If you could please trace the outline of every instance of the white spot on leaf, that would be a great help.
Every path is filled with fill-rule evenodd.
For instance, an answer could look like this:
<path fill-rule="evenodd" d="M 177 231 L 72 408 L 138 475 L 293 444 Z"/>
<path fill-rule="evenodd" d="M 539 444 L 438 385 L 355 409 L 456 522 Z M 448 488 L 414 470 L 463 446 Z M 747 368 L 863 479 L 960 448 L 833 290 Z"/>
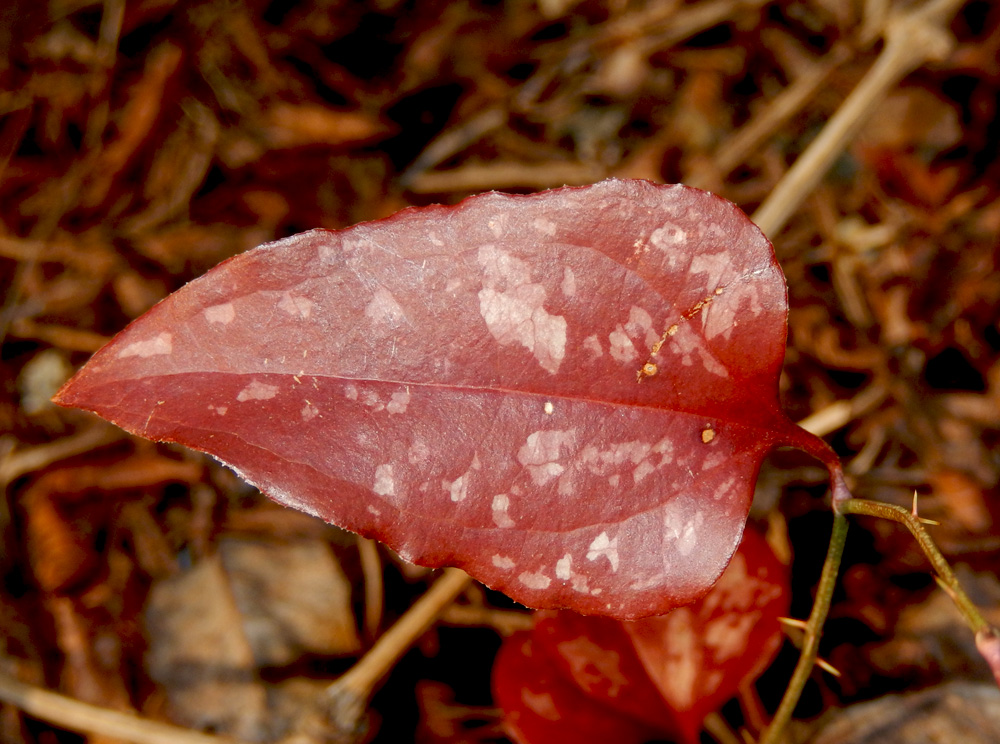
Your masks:
<path fill-rule="evenodd" d="M 508 494 L 498 494 L 493 497 L 492 504 L 492 518 L 497 527 L 504 528 L 511 528 L 515 526 L 514 520 L 509 516 L 508 511 L 510 504 L 510 500 Z"/>
<path fill-rule="evenodd" d="M 734 486 L 737 479 L 730 477 L 716 487 L 715 493 L 713 499 L 717 501 L 727 496 Z"/>
<path fill-rule="evenodd" d="M 707 615 L 717 612 L 728 613 L 745 613 L 754 608 L 762 608 L 781 595 L 781 587 L 775 583 L 749 573 L 746 560 L 742 553 L 737 552 L 717 583 L 717 589 L 705 597 L 704 610 Z"/>
<path fill-rule="evenodd" d="M 559 655 L 569 663 L 570 676 L 577 686 L 587 692 L 600 688 L 601 694 L 611 698 L 616 698 L 622 690 L 629 686 L 630 681 L 622 671 L 620 667 L 621 656 L 618 652 L 602 647 L 586 636 L 579 636 L 570 640 L 559 642 L 557 646 Z"/>
<path fill-rule="evenodd" d="M 702 465 L 702 470 L 705 471 L 713 469 L 726 462 L 730 455 L 722 451 L 715 451 L 704 458 Z"/>
<path fill-rule="evenodd" d="M 557 372 L 565 354 L 567 324 L 564 317 L 547 313 L 543 306 L 547 295 L 543 285 L 530 282 L 530 271 L 526 263 L 492 246 L 481 246 L 478 259 L 484 270 L 483 289 L 479 292 L 480 312 L 492 336 L 502 345 L 519 344 L 532 353 L 538 363 L 547 371 L 553 374 Z"/>
<path fill-rule="evenodd" d="M 619 564 L 618 546 L 618 538 L 610 539 L 607 532 L 602 532 L 593 540 L 588 549 L 586 556 L 589 561 L 594 561 L 603 556 L 607 558 L 611 565 L 613 572 L 616 572 Z"/>
<path fill-rule="evenodd" d="M 561 286 L 561 290 L 564 296 L 569 297 L 573 297 L 576 292 L 576 280 L 574 272 L 568 267 L 564 267 L 563 274 L 563 280 Z"/>
<path fill-rule="evenodd" d="M 597 336 L 593 334 L 585 337 L 582 344 L 585 349 L 591 352 L 592 356 L 595 358 L 602 356 L 603 352 L 600 342 Z"/>
<path fill-rule="evenodd" d="M 616 329 L 609 334 L 610 350 L 611 356 L 617 361 L 626 363 L 631 362 L 637 358 L 638 354 L 634 346 L 632 341 L 621 325 L 619 324 Z"/>
<path fill-rule="evenodd" d="M 310 421 L 320 414 L 319 409 L 313 404 L 306 402 L 300 412 L 300 416 L 304 422 Z"/>
<path fill-rule="evenodd" d="M 629 318 L 624 327 L 625 332 L 630 336 L 634 338 L 645 337 L 649 332 L 653 330 L 653 323 L 651 315 L 645 310 L 635 305 L 630 307 Z"/>
<path fill-rule="evenodd" d="M 236 401 L 243 402 L 250 400 L 268 400 L 274 398 L 277 394 L 279 390 L 278 386 L 265 383 L 253 379 L 245 388 L 238 393 Z"/>
<path fill-rule="evenodd" d="M 650 237 L 650 241 L 653 245 L 662 250 L 673 249 L 687 240 L 687 232 L 682 228 L 675 224 L 667 222 L 661 227 L 653 231 Z"/>
<path fill-rule="evenodd" d="M 146 358 L 153 356 L 172 354 L 172 334 L 168 332 L 161 332 L 155 337 L 148 339 L 131 343 L 123 349 L 117 354 L 117 358 L 125 358 L 135 356 Z"/>
<path fill-rule="evenodd" d="M 664 511 L 664 540 L 672 545 L 675 550 L 684 556 L 689 556 L 695 548 L 704 519 L 704 515 L 693 503 L 686 499 L 674 499 Z"/>
<path fill-rule="evenodd" d="M 757 316 L 764 310 L 760 300 L 757 284 L 751 281 L 733 286 L 727 289 L 725 294 L 716 300 L 705 310 L 702 322 L 703 332 L 707 339 L 712 339 L 721 334 L 728 340 L 733 330 L 738 326 L 740 317 Z"/>
<path fill-rule="evenodd" d="M 374 322 L 390 326 L 397 326 L 406 318 L 405 313 L 390 291 L 383 287 L 379 287 L 374 293 L 372 298 L 365 308 L 365 315 Z"/>
<path fill-rule="evenodd" d="M 664 638 L 669 638 L 668 651 L 660 668 L 653 671 L 653 676 L 664 693 L 669 703 L 678 710 L 689 710 L 694 702 L 698 672 L 702 668 L 701 657 L 701 647 L 698 641 L 694 627 L 694 615 L 688 607 L 680 607 L 665 616 L 667 626 L 664 630 Z"/>
<path fill-rule="evenodd" d="M 633 305 L 630 309 L 629 319 L 625 326 L 626 332 L 633 338 L 638 340 L 646 346 L 651 348 L 660 341 L 660 334 L 654 327 L 652 316 L 645 309 Z"/>
<path fill-rule="evenodd" d="M 697 335 L 687 324 L 680 327 L 679 331 L 672 337 L 673 348 L 681 355 L 681 363 L 686 366 L 699 365 L 706 371 L 724 378 L 728 378 L 729 374 L 727 370 L 706 347 L 704 339 Z"/>
<path fill-rule="evenodd" d="M 536 291 L 535 287 L 541 289 L 541 285 L 524 285 L 511 293 L 499 293 L 492 289 L 484 289 L 479 292 L 480 310 L 490 332 L 498 342 L 504 345 L 519 343 L 534 355 L 539 364 L 550 373 L 556 373 L 565 355 L 566 333 L 567 325 L 563 316 L 551 315 L 541 306 L 544 299 L 544 290 Z"/>
<path fill-rule="evenodd" d="M 363 228 L 339 234 L 330 234 L 321 241 L 318 247 L 318 256 L 321 263 L 329 263 L 341 267 L 346 262 L 356 263 L 368 260 L 373 244 L 369 238 L 361 236 Z M 312 232 L 294 236 L 291 240 L 312 234 L 319 231 Z M 363 234 L 370 235 L 370 231 L 364 230 Z"/>
<path fill-rule="evenodd" d="M 411 397 L 409 391 L 394 392 L 385 407 L 390 414 L 402 414 L 406 412 Z"/>
<path fill-rule="evenodd" d="M 378 395 L 374 390 L 363 390 L 361 393 L 361 400 L 363 404 L 377 412 L 383 410 L 385 407 Z"/>
<path fill-rule="evenodd" d="M 691 274 L 707 274 L 706 290 L 713 291 L 718 287 L 727 285 L 736 275 L 736 270 L 733 264 L 729 250 L 723 250 L 716 253 L 699 253 L 692 258 L 689 270 Z"/>
<path fill-rule="evenodd" d="M 207 322 L 227 325 L 235 319 L 235 309 L 232 303 L 225 303 L 204 308 L 203 314 Z"/>
<path fill-rule="evenodd" d="M 540 573 L 536 572 L 523 572 L 517 576 L 519 582 L 531 589 L 538 590 L 547 589 L 551 583 L 551 578 Z"/>
<path fill-rule="evenodd" d="M 396 495 L 393 468 L 391 464 L 382 464 L 376 467 L 375 474 L 375 479 L 373 487 L 373 491 L 380 496 L 392 496 Z"/>
<path fill-rule="evenodd" d="M 410 446 L 408 453 L 408 460 L 410 464 L 421 464 L 427 462 L 430 456 L 430 447 L 422 440 L 417 439 Z"/>
<path fill-rule="evenodd" d="M 715 663 L 720 664 L 730 659 L 748 652 L 747 643 L 752 630 L 759 620 L 762 613 L 758 611 L 739 613 L 728 613 L 709 622 L 706 627 L 704 637 L 706 645 L 713 650 L 713 659 Z"/>
<path fill-rule="evenodd" d="M 277 307 L 290 316 L 305 319 L 309 318 L 315 303 L 307 297 L 293 295 L 289 292 L 285 292 Z"/>
<path fill-rule="evenodd" d="M 509 570 L 515 567 L 515 561 L 509 557 L 498 554 L 494 554 L 491 559 L 494 567 L 504 570 Z"/>
<path fill-rule="evenodd" d="M 657 467 L 662 467 L 673 462 L 674 445 L 669 437 L 664 437 L 652 447 L 652 451 L 660 456 L 660 460 Z"/>
<path fill-rule="evenodd" d="M 557 227 L 555 223 L 547 219 L 539 217 L 533 220 L 532 224 L 534 228 L 547 237 L 555 236 Z"/>
<path fill-rule="evenodd" d="M 556 706 L 553 698 L 551 694 L 547 692 L 534 692 L 525 687 L 521 691 L 521 698 L 526 708 L 527 708 L 540 717 L 550 721 L 556 721 L 561 720 L 562 716 Z"/>
<path fill-rule="evenodd" d="M 565 471 L 565 467 L 558 462 L 563 455 L 563 450 L 569 453 L 575 445 L 576 437 L 575 430 L 540 430 L 529 435 L 517 454 L 517 459 L 529 472 L 535 485 L 544 485 Z"/>
<path fill-rule="evenodd" d="M 726 674 L 720 669 L 712 669 L 707 675 L 703 675 L 700 687 L 703 695 L 710 695 L 716 691 L 725 678 Z"/>
<path fill-rule="evenodd" d="M 596 475 L 608 475 L 627 462 L 635 465 L 641 463 L 651 450 L 651 445 L 645 442 L 636 440 L 613 444 L 604 449 L 599 448 L 593 445 L 588 445 L 581 450 L 580 459 L 590 472 Z"/>
<path fill-rule="evenodd" d="M 558 579 L 565 581 L 570 579 L 572 574 L 571 565 L 572 567 L 572 555 L 567 553 L 561 559 L 557 560 L 555 568 L 555 574 Z"/>
<path fill-rule="evenodd" d="M 637 465 L 633 471 L 633 477 L 634 483 L 638 484 L 641 481 L 655 470 L 655 466 L 646 460 Z"/>
<path fill-rule="evenodd" d="M 466 497 L 468 492 L 468 472 L 453 481 L 442 480 L 442 488 L 449 492 L 451 502 L 462 502 Z"/>

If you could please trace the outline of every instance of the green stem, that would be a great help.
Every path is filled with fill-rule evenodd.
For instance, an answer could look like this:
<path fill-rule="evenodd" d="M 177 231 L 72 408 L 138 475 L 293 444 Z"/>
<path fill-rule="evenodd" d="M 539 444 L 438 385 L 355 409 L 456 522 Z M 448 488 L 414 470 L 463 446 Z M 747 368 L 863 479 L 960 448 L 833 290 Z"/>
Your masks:
<path fill-rule="evenodd" d="M 850 499 L 836 505 L 841 514 L 852 514 L 879 517 L 903 524 L 911 533 L 918 543 L 937 574 L 941 586 L 947 592 L 963 615 L 967 624 L 976 633 L 989 630 L 990 626 L 962 588 L 950 566 L 924 528 L 918 517 L 909 510 L 901 506 L 860 499 Z"/>
<path fill-rule="evenodd" d="M 834 522 L 830 543 L 810 617 L 806 623 L 805 636 L 800 658 L 774 718 L 758 744 L 778 744 L 796 706 L 817 658 L 822 627 L 828 614 L 845 544 L 848 526 L 847 515 L 873 516 L 891 520 L 904 525 L 915 538 L 935 570 L 940 584 L 953 600 L 977 638 L 977 644 L 1000 683 L 1000 644 L 996 644 L 997 633 L 985 619 L 961 587 L 953 571 L 915 514 L 903 507 L 874 501 L 851 498 L 838 472 L 834 474 Z"/>
<path fill-rule="evenodd" d="M 822 628 L 829 611 L 842 557 L 849 523 L 843 514 L 835 510 L 833 528 L 827 554 L 823 567 L 812 610 L 805 629 L 805 637 L 799 660 L 774 718 L 760 739 L 759 744 L 778 744 L 797 704 L 817 658 Z"/>

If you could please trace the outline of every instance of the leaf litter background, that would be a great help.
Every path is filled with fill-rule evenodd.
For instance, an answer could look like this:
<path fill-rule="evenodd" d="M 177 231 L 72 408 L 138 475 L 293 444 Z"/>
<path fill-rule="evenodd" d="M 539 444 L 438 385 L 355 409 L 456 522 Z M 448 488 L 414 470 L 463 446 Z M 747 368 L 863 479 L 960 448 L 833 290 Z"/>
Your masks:
<path fill-rule="evenodd" d="M 872 14 L 835 2 L 540 3 L 230 3 L 14 2 L 0 10 L 0 284 L 3 288 L 0 417 L 0 478 L 5 488 L 0 614 L 3 669 L 23 679 L 97 704 L 258 741 L 279 740 L 321 690 L 420 594 L 431 577 L 383 552 L 384 611 L 364 597 L 375 584 L 353 537 L 268 502 L 206 457 L 133 439 L 81 412 L 55 410 L 46 401 L 76 365 L 160 298 L 229 256 L 263 242 L 314 227 L 335 228 L 492 188 L 521 192 L 620 175 L 707 187 L 753 212 L 870 67 L 879 50 Z M 1000 353 L 998 102 L 1000 11 L 987 2 L 963 4 L 949 27 L 957 42 L 949 54 L 907 76 L 885 99 L 781 233 L 772 237 L 788 281 L 792 314 L 781 401 L 794 419 L 826 413 L 820 427 L 843 456 L 857 496 L 907 504 L 914 489 L 921 493 L 921 514 L 943 522 L 933 533 L 981 604 L 997 606 Z M 915 544 L 895 525 L 865 522 L 855 529 L 821 653 L 844 673 L 839 680 L 816 673 L 799 712 L 809 718 L 838 706 L 960 679 L 983 679 L 970 636 L 928 576 Z M 489 668 L 502 635 L 525 625 L 527 618 L 498 595 L 471 590 L 400 664 L 374 701 L 373 737 L 384 740 L 477 741 L 499 735 L 488 691 Z M 793 565 L 792 616 L 807 615 L 828 529 L 824 471 L 796 453 L 778 453 L 762 472 L 754 518 Z M 746 138 L 782 91 L 810 74 L 821 81 L 799 108 L 752 140 Z M 8 741 L 50 741 L 65 735 L 3 706 L 0 728 Z M 757 686 L 765 707 L 773 707 L 796 655 L 790 642 Z M 724 709 L 733 728 L 745 724 L 738 706 Z"/>

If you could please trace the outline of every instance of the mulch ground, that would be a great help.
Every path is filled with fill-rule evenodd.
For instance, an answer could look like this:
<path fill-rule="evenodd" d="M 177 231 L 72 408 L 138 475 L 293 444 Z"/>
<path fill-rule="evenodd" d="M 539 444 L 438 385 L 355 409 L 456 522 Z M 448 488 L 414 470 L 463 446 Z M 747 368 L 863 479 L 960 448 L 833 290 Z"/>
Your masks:
<path fill-rule="evenodd" d="M 618 176 L 708 187 L 753 213 L 865 75 L 881 50 L 877 19 L 859 15 L 859 4 L 813 1 L 427 2 L 308 0 L 298 2 L 18 0 L 0 8 L 0 475 L 5 497 L 0 508 L 0 665 L 19 678 L 106 707 L 258 741 L 278 741 L 306 703 L 370 644 L 372 623 L 385 628 L 420 594 L 428 577 L 383 551 L 385 610 L 364 629 L 364 568 L 353 536 L 271 504 L 219 465 L 190 451 L 136 440 L 82 412 L 54 408 L 48 398 L 91 353 L 162 297 L 226 258 L 264 242 L 315 227 L 336 228 L 489 189 L 524 192 Z M 857 496 L 908 505 L 915 490 L 941 550 L 961 569 L 975 599 L 999 607 L 1000 498 L 1000 7 L 968 1 L 946 28 L 956 43 L 943 58 L 923 65 L 890 91 L 773 241 L 790 286 L 789 346 L 781 391 L 786 410 L 797 420 L 844 400 L 852 406 L 828 437 L 843 457 Z M 968 634 L 934 585 L 916 543 L 894 524 L 863 520 L 853 534 L 822 653 L 843 675 L 813 677 L 800 712 L 810 718 L 836 706 L 960 678 L 984 678 Z M 370 737 L 381 741 L 471 742 L 497 735 L 488 689 L 490 663 L 503 629 L 504 598 L 476 590 L 462 601 L 475 611 L 424 637 L 375 699 Z M 810 460 L 779 452 L 764 467 L 757 520 L 767 520 L 795 558 L 795 617 L 807 615 L 829 525 L 823 473 Z M 68 733 L 0 707 L 0 736 L 5 742 L 64 741 Z M 773 706 L 796 655 L 791 644 L 759 685 L 764 706 Z M 817 83 L 785 116 L 769 118 L 782 93 L 806 77 Z"/>

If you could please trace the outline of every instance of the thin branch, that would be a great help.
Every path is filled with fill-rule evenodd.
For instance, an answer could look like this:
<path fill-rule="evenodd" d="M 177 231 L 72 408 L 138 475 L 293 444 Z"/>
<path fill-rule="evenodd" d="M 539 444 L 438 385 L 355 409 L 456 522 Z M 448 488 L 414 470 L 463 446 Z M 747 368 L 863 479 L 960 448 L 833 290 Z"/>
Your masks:
<path fill-rule="evenodd" d="M 444 570 L 428 591 L 390 628 L 358 662 L 327 689 L 329 701 L 329 718 L 340 731 L 349 734 L 360 729 L 368 701 L 377 685 L 420 636 L 433 624 L 439 615 L 466 587 L 470 580 L 466 573 L 457 568 L 449 568 Z"/>
<path fill-rule="evenodd" d="M 61 728 L 87 734 L 124 740 L 138 744 L 236 744 L 234 739 L 207 735 L 187 729 L 142 718 L 136 715 L 97 707 L 20 681 L 0 670 L 0 700 L 16 707 L 28 715 Z"/>
<path fill-rule="evenodd" d="M 805 418 L 797 422 L 800 427 L 820 437 L 825 436 L 839 429 L 878 405 L 885 397 L 888 389 L 882 384 L 873 384 L 865 389 L 851 400 L 839 400 L 811 414 Z"/>
<path fill-rule="evenodd" d="M 920 518 L 910 510 L 900 506 L 861 499 L 851 499 L 838 504 L 837 508 L 842 513 L 880 517 L 903 524 L 915 538 L 937 574 L 941 586 L 950 596 L 963 615 L 967 624 L 974 633 L 989 631 L 991 627 L 962 588 L 949 564 L 926 531 Z"/>
<path fill-rule="evenodd" d="M 953 600 L 977 638 L 975 643 L 1000 684 L 1000 634 L 986 620 L 962 588 L 950 566 L 926 531 L 920 517 L 912 511 L 900 506 L 852 498 L 841 481 L 834 484 L 834 527 L 812 611 L 805 627 L 805 637 L 800 658 L 777 712 L 759 744 L 777 744 L 785 727 L 790 719 L 806 682 L 818 658 L 818 649 L 822 626 L 828 614 L 848 528 L 847 515 L 861 515 L 885 518 L 905 525 L 915 538 L 937 574 L 938 582 Z"/>
<path fill-rule="evenodd" d="M 383 569 L 376 542 L 370 539 L 358 537 L 357 543 L 364 582 L 364 625 L 366 637 L 370 640 L 375 638 L 382 623 L 384 590 L 382 573 Z"/>
<path fill-rule="evenodd" d="M 885 46 L 873 66 L 840 107 L 821 132 L 789 170 L 754 214 L 752 219 L 766 235 L 773 239 L 794 212 L 824 176 L 834 161 L 865 123 L 889 90 L 908 74 L 928 61 L 945 58 L 954 42 L 945 25 L 965 0 L 933 0 L 916 9 L 890 17 L 885 28 Z"/>
<path fill-rule="evenodd" d="M 743 127 L 721 145 L 709 164 L 697 169 L 683 179 L 687 185 L 710 190 L 716 188 L 715 179 L 725 177 L 743 163 L 759 147 L 812 100 L 816 93 L 827 81 L 834 71 L 851 56 L 846 45 L 838 45 L 819 63 L 813 66 L 780 93 Z"/>
<path fill-rule="evenodd" d="M 50 443 L 33 446 L 20 450 L 11 452 L 0 458 L 0 488 L 4 488 L 13 481 L 25 474 L 39 470 L 51 464 L 124 439 L 126 436 L 120 429 L 95 420 L 95 424 L 71 436 L 62 438 Z"/>
<path fill-rule="evenodd" d="M 823 626 L 829 611 L 842 557 L 848 529 L 848 519 L 841 513 L 835 513 L 833 527 L 826 559 L 824 563 L 813 606 L 806 628 L 800 657 L 775 716 L 760 740 L 758 744 L 778 744 L 816 663 Z"/>

